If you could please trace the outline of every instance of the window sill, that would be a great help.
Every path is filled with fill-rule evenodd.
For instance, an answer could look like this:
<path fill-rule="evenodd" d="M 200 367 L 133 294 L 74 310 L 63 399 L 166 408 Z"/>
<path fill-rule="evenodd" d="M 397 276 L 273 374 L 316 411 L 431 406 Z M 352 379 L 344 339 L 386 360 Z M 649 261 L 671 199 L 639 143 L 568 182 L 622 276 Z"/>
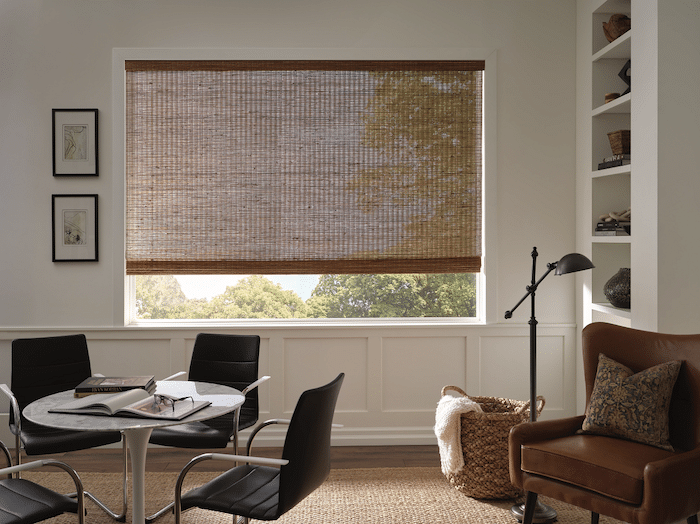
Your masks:
<path fill-rule="evenodd" d="M 350 328 L 383 327 L 393 328 L 398 327 L 424 327 L 481 325 L 485 323 L 477 318 L 457 317 L 453 318 L 370 318 L 348 319 L 222 319 L 210 320 L 206 319 L 178 320 L 135 320 L 126 325 L 127 328 L 149 328 L 190 329 L 194 327 L 209 328 L 228 328 L 232 327 L 249 328 L 253 327 L 270 328 L 312 328 L 316 327 L 327 328 Z"/>

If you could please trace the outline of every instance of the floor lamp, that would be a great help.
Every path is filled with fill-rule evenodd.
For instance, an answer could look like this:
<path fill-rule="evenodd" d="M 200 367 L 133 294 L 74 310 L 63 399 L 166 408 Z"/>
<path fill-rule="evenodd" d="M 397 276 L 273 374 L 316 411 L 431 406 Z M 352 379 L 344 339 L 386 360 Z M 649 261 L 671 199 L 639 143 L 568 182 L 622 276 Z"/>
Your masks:
<path fill-rule="evenodd" d="M 537 417 L 536 404 L 536 373 L 537 369 L 536 362 L 536 331 L 537 321 L 535 317 L 535 296 L 538 286 L 551 272 L 555 270 L 555 275 L 561 275 L 594 268 L 593 264 L 586 256 L 576 253 L 567 254 L 557 262 L 547 264 L 547 270 L 540 279 L 536 281 L 536 261 L 538 253 L 535 246 L 532 252 L 532 271 L 531 284 L 526 287 L 527 292 L 513 308 L 505 312 L 505 318 L 509 319 L 521 303 L 529 296 L 531 300 L 530 337 L 530 421 L 535 422 Z M 552 508 L 543 504 L 538 500 L 532 523 L 542 523 L 553 522 L 557 517 L 556 511 Z M 524 513 L 524 503 L 512 507 L 511 511 L 518 520 L 522 521 Z"/>

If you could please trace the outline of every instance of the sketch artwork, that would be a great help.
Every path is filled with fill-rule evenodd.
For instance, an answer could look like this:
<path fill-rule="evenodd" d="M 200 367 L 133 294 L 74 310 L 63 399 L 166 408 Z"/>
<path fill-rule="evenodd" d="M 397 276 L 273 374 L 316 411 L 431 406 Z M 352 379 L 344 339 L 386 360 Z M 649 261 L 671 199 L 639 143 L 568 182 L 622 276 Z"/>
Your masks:
<path fill-rule="evenodd" d="M 63 149 L 64 153 L 63 158 L 64 161 L 88 161 L 88 125 L 63 125 L 63 132 L 64 140 Z"/>
<path fill-rule="evenodd" d="M 63 245 L 83 245 L 87 243 L 86 227 L 88 211 L 86 210 L 63 210 L 63 232 L 64 230 L 63 241 Z"/>

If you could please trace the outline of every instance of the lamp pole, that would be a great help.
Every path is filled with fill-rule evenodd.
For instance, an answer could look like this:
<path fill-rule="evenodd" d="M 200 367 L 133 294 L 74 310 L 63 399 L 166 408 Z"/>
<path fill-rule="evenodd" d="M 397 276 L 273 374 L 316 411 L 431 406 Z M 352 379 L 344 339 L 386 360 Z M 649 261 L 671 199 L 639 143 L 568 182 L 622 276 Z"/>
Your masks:
<path fill-rule="evenodd" d="M 531 284 L 526 287 L 527 292 L 513 308 L 505 312 L 505 318 L 510 319 L 513 313 L 526 298 L 530 296 L 531 308 L 531 316 L 529 321 L 530 351 L 530 421 L 535 422 L 537 418 L 536 406 L 537 359 L 536 342 L 537 322 L 535 314 L 535 304 L 536 292 L 541 282 L 555 269 L 556 275 L 560 275 L 593 268 L 592 262 L 586 257 L 577 253 L 568 254 L 557 262 L 547 263 L 547 271 L 536 281 L 536 262 L 538 254 L 537 248 L 533 247 L 531 254 L 532 260 Z M 540 524 L 556 521 L 557 513 L 552 507 L 542 504 L 538 499 L 532 522 Z M 518 520 L 522 521 L 524 513 L 524 503 L 512 507 L 511 511 Z"/>
<path fill-rule="evenodd" d="M 531 252 L 532 260 L 532 267 L 531 284 L 525 288 L 527 292 L 513 308 L 505 312 L 505 318 L 510 319 L 513 313 L 525 299 L 529 296 L 531 300 L 531 314 L 529 322 L 530 350 L 529 358 L 530 362 L 530 421 L 536 421 L 536 393 L 537 389 L 536 385 L 537 381 L 536 372 L 537 368 L 536 363 L 537 358 L 536 345 L 537 322 L 535 314 L 536 292 L 539 285 L 553 270 L 557 268 L 557 262 L 547 264 L 547 270 L 540 279 L 536 281 L 536 260 L 538 256 L 537 248 L 535 246 Z"/>

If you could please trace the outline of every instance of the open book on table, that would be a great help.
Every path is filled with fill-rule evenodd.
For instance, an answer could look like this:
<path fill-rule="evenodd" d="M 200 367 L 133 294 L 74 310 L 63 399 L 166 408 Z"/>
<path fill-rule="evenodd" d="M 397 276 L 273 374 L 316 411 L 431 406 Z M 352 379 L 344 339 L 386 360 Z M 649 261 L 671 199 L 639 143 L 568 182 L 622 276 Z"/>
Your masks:
<path fill-rule="evenodd" d="M 180 420 L 193 413 L 209 405 L 210 401 L 195 401 L 191 397 L 179 398 L 163 394 L 153 395 L 142 389 L 134 389 L 114 394 L 95 394 L 77 399 L 60 406 L 50 409 L 49 412 L 114 416 L 141 417 L 174 420 Z"/>

